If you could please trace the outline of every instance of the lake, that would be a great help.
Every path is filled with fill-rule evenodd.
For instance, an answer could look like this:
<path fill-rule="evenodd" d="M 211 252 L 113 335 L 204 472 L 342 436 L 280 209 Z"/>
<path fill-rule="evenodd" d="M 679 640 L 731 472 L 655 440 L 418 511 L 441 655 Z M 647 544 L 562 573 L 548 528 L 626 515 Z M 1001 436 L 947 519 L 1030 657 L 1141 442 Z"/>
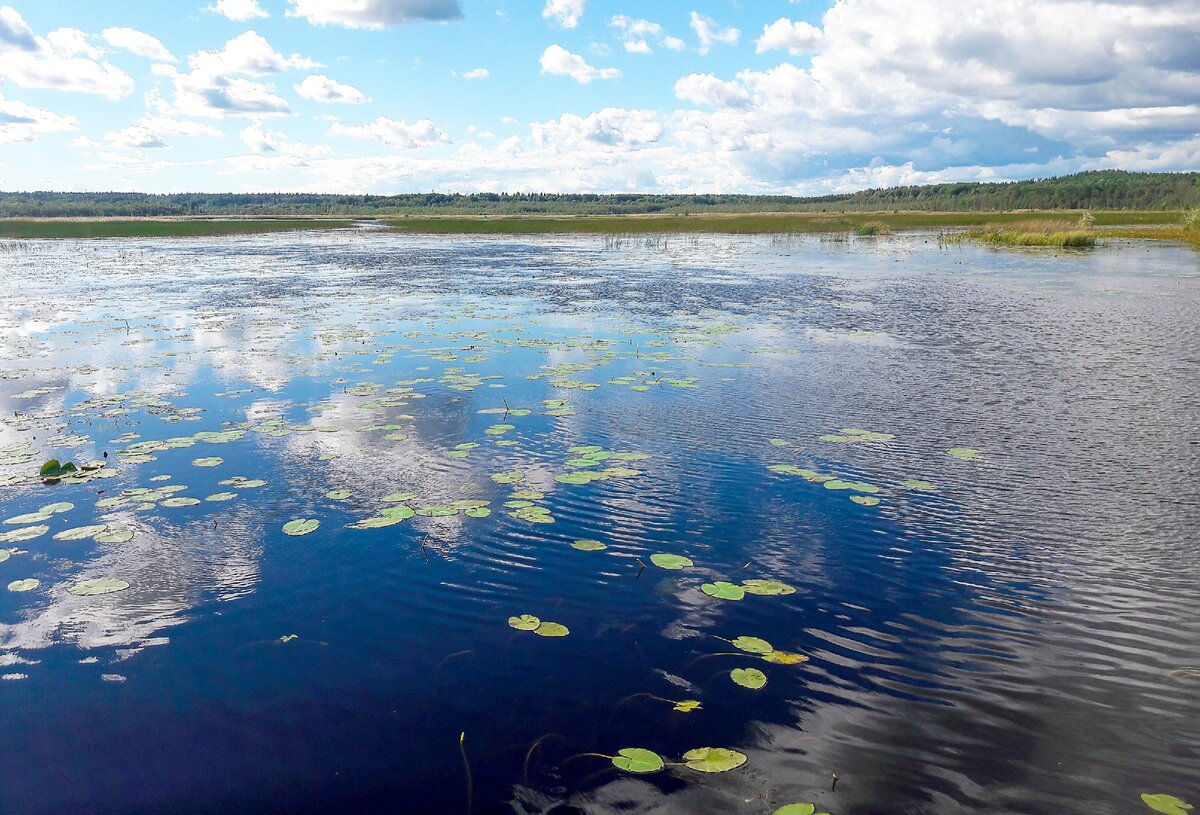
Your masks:
<path fill-rule="evenodd" d="M 938 243 L 934 235 L 838 240 L 814 236 L 426 237 L 351 230 L 232 238 L 27 242 L 0 252 L 0 591 L 0 809 L 2 813 L 618 813 L 766 815 L 793 802 L 831 813 L 1146 813 L 1143 792 L 1200 800 L 1200 257 L 1186 246 L 1118 241 L 1091 252 L 1007 251 Z"/>

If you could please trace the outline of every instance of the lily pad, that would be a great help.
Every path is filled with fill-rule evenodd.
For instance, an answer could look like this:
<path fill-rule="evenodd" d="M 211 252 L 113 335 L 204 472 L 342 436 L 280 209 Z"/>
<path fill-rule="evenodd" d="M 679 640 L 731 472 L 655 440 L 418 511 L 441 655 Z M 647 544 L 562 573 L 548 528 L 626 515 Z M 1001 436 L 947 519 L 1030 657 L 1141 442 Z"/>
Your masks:
<path fill-rule="evenodd" d="M 326 497 L 332 500 L 344 500 L 348 498 L 353 494 L 352 491 L 344 489 L 335 489 L 337 490 L 332 490 L 326 493 Z"/>
<path fill-rule="evenodd" d="M 763 660 L 774 664 L 789 665 L 799 664 L 808 661 L 809 657 L 799 654 L 790 652 L 778 651 L 774 651 L 762 655 Z"/>
<path fill-rule="evenodd" d="M 672 710 L 679 712 L 691 712 L 701 708 L 701 702 L 697 700 L 682 700 L 675 703 Z"/>
<path fill-rule="evenodd" d="M 130 584 L 122 580 L 109 578 L 95 578 L 82 581 L 66 590 L 70 593 L 79 596 L 91 596 L 117 592 L 128 589 Z"/>
<path fill-rule="evenodd" d="M 767 681 L 766 675 L 760 670 L 753 668 L 738 668 L 733 670 L 729 673 L 732 680 L 739 685 L 753 690 L 757 690 L 763 688 Z"/>
<path fill-rule="evenodd" d="M 508 618 L 508 625 L 515 629 L 525 631 L 532 631 L 538 628 L 541 624 L 541 620 L 535 616 L 527 614 L 516 616 L 512 616 Z"/>
<path fill-rule="evenodd" d="M 569 629 L 560 623 L 550 622 L 542 622 L 534 631 L 535 634 L 545 637 L 564 637 L 569 635 Z"/>
<path fill-rule="evenodd" d="M 657 772 L 663 769 L 665 765 L 663 758 L 655 752 L 640 748 L 623 748 L 618 751 L 618 755 L 612 758 L 612 763 L 620 769 L 633 773 L 644 774 Z"/>
<path fill-rule="evenodd" d="M 774 650 L 773 646 L 768 642 L 760 638 L 747 636 L 739 636 L 730 642 L 738 649 L 746 652 L 761 655 L 768 654 Z"/>
<path fill-rule="evenodd" d="M 980 455 L 980 451 L 970 448 L 957 447 L 947 450 L 947 454 L 952 457 L 960 459 L 974 459 Z"/>
<path fill-rule="evenodd" d="M 474 507 L 464 510 L 463 514 L 472 518 L 486 518 L 492 514 L 492 510 L 487 507 Z"/>
<path fill-rule="evenodd" d="M 388 507 L 381 510 L 380 515 L 386 518 L 401 520 L 406 520 L 416 515 L 416 510 L 403 504 L 402 506 Z"/>
<path fill-rule="evenodd" d="M 192 460 L 192 464 L 197 467 L 207 468 L 216 467 L 223 463 L 224 459 L 220 457 L 205 457 Z"/>
<path fill-rule="evenodd" d="M 1193 806 L 1172 795 L 1164 794 L 1154 794 L 1142 793 L 1141 798 L 1146 805 L 1153 810 L 1168 815 L 1188 815 L 1193 810 Z"/>
<path fill-rule="evenodd" d="M 220 492 L 222 493 L 217 493 L 207 496 L 205 500 L 209 502 L 223 502 L 232 500 L 238 497 L 238 494 L 234 492 Z"/>
<path fill-rule="evenodd" d="M 493 474 L 491 478 L 496 484 L 511 484 L 521 482 L 525 477 L 524 473 L 517 471 L 506 472 Z"/>
<path fill-rule="evenodd" d="M 399 503 L 414 500 L 418 497 L 417 494 L 409 492 L 402 493 L 396 493 L 385 496 L 380 500 L 386 503 Z"/>
<path fill-rule="evenodd" d="M 167 499 L 161 502 L 161 506 L 169 508 L 177 508 L 197 505 L 201 503 L 198 499 L 187 497 L 176 497 Z"/>
<path fill-rule="evenodd" d="M 684 556 L 672 554 L 660 553 L 655 553 L 650 556 L 650 560 L 654 565 L 666 570 L 681 570 L 694 565 L 693 561 Z"/>
<path fill-rule="evenodd" d="M 771 815 L 814 815 L 816 811 L 815 805 L 810 803 L 792 803 L 783 806 L 774 811 Z M 820 813 L 820 815 L 829 815 L 826 813 Z"/>
<path fill-rule="evenodd" d="M 321 525 L 318 519 L 297 519 L 285 523 L 282 530 L 285 535 L 294 536 L 299 536 L 306 535 L 316 530 Z"/>
<path fill-rule="evenodd" d="M 937 489 L 936 485 L 926 481 L 912 479 L 902 481 L 902 486 L 908 489 L 916 491 L 936 491 Z"/>
<path fill-rule="evenodd" d="M 98 533 L 92 539 L 98 543 L 107 544 L 118 544 L 128 542 L 135 536 L 132 530 L 121 529 L 123 530 L 109 530 Z"/>
<path fill-rule="evenodd" d="M 66 541 L 70 541 L 81 540 L 92 537 L 104 531 L 107 527 L 103 524 L 97 524 L 77 527 L 61 531 L 53 536 L 53 540 Z"/>
<path fill-rule="evenodd" d="M 737 751 L 725 748 L 702 747 L 690 750 L 683 754 L 687 767 L 701 772 L 712 773 L 718 773 L 732 770 L 743 765 L 747 759 L 745 755 Z"/>
<path fill-rule="evenodd" d="M 748 579 L 743 582 L 742 587 L 746 593 L 764 596 L 778 596 L 794 594 L 797 590 L 790 585 L 777 581 L 758 579 Z"/>
<path fill-rule="evenodd" d="M 0 542 L 15 543 L 26 541 L 40 536 L 49 531 L 50 527 L 43 524 L 41 525 L 31 526 L 0 533 Z"/>
<path fill-rule="evenodd" d="M 12 517 L 5 520 L 3 524 L 12 525 L 37 524 L 51 519 L 52 513 L 35 512 Z"/>
<path fill-rule="evenodd" d="M 728 600 L 739 600 L 743 599 L 745 592 L 743 588 L 734 584 L 724 581 L 718 581 L 714 583 L 706 583 L 701 586 L 701 590 L 706 594 L 716 598 Z"/>
<path fill-rule="evenodd" d="M 64 513 L 74 508 L 75 504 L 68 502 L 59 502 L 46 505 L 40 508 L 39 512 L 47 515 Z"/>
<path fill-rule="evenodd" d="M 584 539 L 582 540 L 577 540 L 570 545 L 574 548 L 583 551 L 599 551 L 607 549 L 606 545 L 600 541 Z"/>
<path fill-rule="evenodd" d="M 7 590 L 11 592 L 25 592 L 30 591 L 36 588 L 40 585 L 40 581 L 36 579 L 30 578 L 29 579 L 15 580 L 7 584 Z"/>

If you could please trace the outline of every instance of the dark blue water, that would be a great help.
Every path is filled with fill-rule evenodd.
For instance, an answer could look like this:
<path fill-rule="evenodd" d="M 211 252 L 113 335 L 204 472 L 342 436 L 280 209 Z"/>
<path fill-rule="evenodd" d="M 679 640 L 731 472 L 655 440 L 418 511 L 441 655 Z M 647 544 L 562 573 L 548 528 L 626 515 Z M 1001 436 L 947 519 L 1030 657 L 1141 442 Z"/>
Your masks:
<path fill-rule="evenodd" d="M 0 525 L 1 544 L 0 585 L 33 578 L 38 586 L 0 595 L 0 813 L 189 813 L 762 813 L 805 800 L 834 815 L 857 813 L 1123 813 L 1143 811 L 1141 792 L 1200 799 L 1200 670 L 1200 485 L 1200 258 L 1189 248 L 1118 242 L 1088 253 L 998 252 L 914 238 L 826 242 L 814 238 L 446 239 L 352 232 L 208 240 L 37 242 L 0 254 L 0 522 L 64 501 L 74 506 L 40 520 Z M 703 746 L 734 748 L 748 757 L 743 767 L 713 775 L 675 765 L 649 776 L 620 772 L 605 758 L 628 746 L 653 750 L 671 762 Z M 489 501 L 490 516 L 414 517 L 383 528 L 346 528 L 387 508 L 440 506 Z M 105 463 L 104 477 L 46 486 L 34 474 L 46 458 Z M 783 581 L 795 593 L 724 600 L 702 592 L 704 582 Z M 809 661 L 775 665 L 721 640 L 755 636 Z M 91 524 L 134 533 L 127 542 L 55 539 L 54 535 Z M 568 637 L 542 637 L 507 625 L 520 613 L 567 625 Z M 572 468 L 576 445 L 650 457 Z M 780 463 L 878 489 L 842 490 L 767 468 Z M 534 523 L 503 504 L 529 490 L 554 523 Z M 93 577 L 128 582 L 124 591 L 80 597 L 67 590 Z M 821 440 L 849 426 L 894 436 L 863 444 Z M 760 691 L 735 685 L 729 671 L 755 667 L 768 677 Z M 684 554 L 695 565 L 675 572 L 651 564 L 651 553 Z M 556 476 L 619 466 L 627 470 L 583 485 Z M 319 519 L 310 535 L 283 535 L 285 522 Z M 601 540 L 603 551 L 573 549 L 577 539 Z"/>

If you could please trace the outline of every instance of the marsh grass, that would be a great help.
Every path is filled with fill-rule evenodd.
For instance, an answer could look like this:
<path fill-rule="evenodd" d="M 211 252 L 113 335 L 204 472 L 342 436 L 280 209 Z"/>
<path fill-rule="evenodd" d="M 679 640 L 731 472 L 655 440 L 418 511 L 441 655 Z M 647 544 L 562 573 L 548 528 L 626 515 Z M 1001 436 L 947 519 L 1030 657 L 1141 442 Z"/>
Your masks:
<path fill-rule="evenodd" d="M 47 238 L 52 239 L 110 238 L 125 237 L 177 237 L 241 235 L 300 230 L 341 228 L 352 226 L 354 222 L 349 220 L 287 219 L 226 219 L 214 220 L 192 219 L 2 219 L 0 223 L 0 238 L 21 239 Z"/>
<path fill-rule="evenodd" d="M 860 225 L 855 231 L 856 235 L 862 237 L 884 236 L 892 234 L 892 230 L 889 225 L 881 221 L 868 221 Z"/>
<path fill-rule="evenodd" d="M 1080 223 L 1063 220 L 1039 220 L 1002 224 L 989 224 L 984 227 L 942 234 L 940 240 L 947 243 L 970 241 L 996 246 L 1069 248 L 1090 248 L 1096 245 L 1096 235 L 1089 229 L 1080 229 Z"/>

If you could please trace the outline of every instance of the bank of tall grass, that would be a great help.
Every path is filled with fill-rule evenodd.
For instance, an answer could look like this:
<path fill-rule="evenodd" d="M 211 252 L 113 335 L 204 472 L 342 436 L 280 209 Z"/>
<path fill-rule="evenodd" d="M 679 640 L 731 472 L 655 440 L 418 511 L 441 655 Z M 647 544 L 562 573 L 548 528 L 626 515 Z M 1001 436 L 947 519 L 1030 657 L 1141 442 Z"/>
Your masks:
<path fill-rule="evenodd" d="M 1096 245 L 1097 237 L 1093 229 L 1096 219 L 1089 213 L 1084 213 L 1078 221 L 1055 220 L 1029 221 L 1006 224 L 989 224 L 981 228 L 975 228 L 943 234 L 940 238 L 945 242 L 976 242 L 993 246 L 1071 248 L 1090 248 Z"/>

